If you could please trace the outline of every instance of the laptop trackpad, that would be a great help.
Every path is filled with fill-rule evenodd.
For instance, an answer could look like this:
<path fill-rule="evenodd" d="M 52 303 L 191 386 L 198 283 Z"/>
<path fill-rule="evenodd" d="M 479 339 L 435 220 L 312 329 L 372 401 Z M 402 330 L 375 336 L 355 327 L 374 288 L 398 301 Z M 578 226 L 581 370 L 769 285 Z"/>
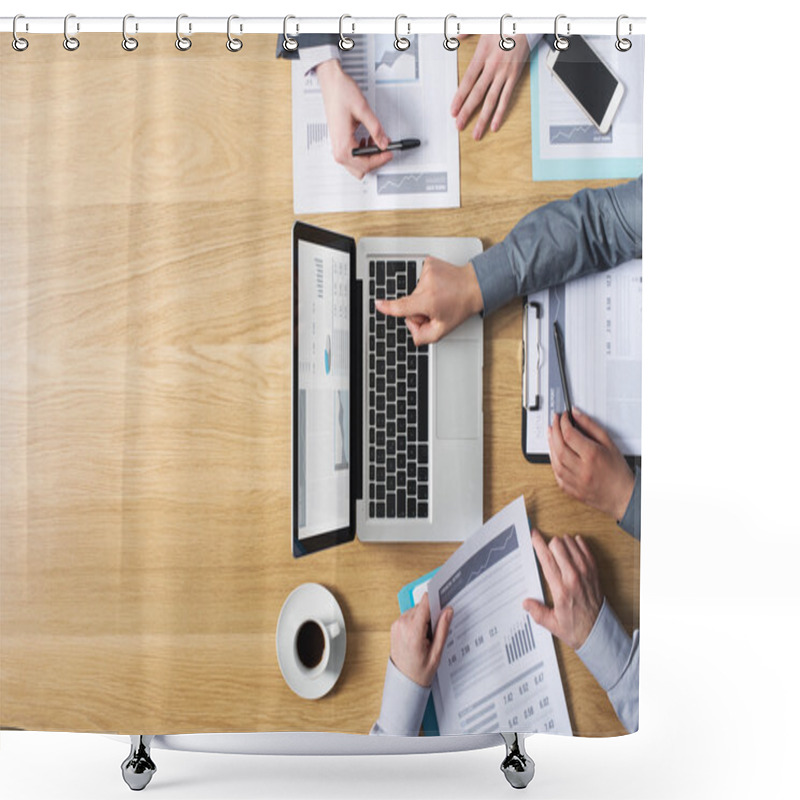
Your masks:
<path fill-rule="evenodd" d="M 437 343 L 435 384 L 436 412 L 436 430 L 438 439 L 473 439 L 479 437 L 479 422 L 482 387 L 481 383 L 480 342 L 465 340 L 444 341 Z"/>

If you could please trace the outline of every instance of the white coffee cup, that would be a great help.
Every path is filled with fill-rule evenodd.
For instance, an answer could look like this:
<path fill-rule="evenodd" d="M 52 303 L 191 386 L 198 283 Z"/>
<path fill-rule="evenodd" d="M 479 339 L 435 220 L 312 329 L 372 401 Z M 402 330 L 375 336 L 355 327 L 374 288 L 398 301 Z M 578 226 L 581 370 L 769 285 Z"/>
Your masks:
<path fill-rule="evenodd" d="M 293 648 L 293 658 L 298 669 L 306 678 L 313 679 L 324 673 L 330 663 L 332 642 L 341 634 L 341 627 L 337 621 L 326 622 L 314 617 L 307 617 L 298 627 L 295 633 Z"/>

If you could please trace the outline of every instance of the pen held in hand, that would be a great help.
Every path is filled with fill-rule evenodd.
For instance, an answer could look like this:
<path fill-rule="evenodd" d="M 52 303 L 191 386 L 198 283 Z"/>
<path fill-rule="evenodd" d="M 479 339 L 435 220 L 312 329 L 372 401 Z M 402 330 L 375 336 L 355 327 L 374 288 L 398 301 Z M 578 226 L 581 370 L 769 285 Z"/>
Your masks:
<path fill-rule="evenodd" d="M 557 321 L 554 321 L 553 326 L 555 346 L 557 356 L 559 371 L 566 408 L 569 420 L 575 427 L 575 422 L 572 411 L 572 406 L 567 379 L 565 365 L 565 357 L 563 341 Z"/>
<path fill-rule="evenodd" d="M 376 145 L 354 148 L 351 152 L 352 156 L 366 156 L 373 155 L 389 151 L 404 150 L 412 149 L 421 146 L 421 140 L 413 138 L 407 138 L 394 142 L 390 142 L 386 149 L 382 149 Z"/>

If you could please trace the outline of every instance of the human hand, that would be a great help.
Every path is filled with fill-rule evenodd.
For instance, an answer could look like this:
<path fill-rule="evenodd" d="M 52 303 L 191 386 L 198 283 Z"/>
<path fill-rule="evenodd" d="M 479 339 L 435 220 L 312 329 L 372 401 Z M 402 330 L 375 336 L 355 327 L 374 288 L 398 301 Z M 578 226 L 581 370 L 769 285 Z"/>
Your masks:
<path fill-rule="evenodd" d="M 355 132 L 361 123 L 370 134 L 370 142 L 384 149 L 388 146 L 389 140 L 381 125 L 355 81 L 343 70 L 338 59 L 333 58 L 316 65 L 316 71 L 324 103 L 328 128 L 334 159 L 358 179 L 363 178 L 365 174 L 386 164 L 392 157 L 391 151 L 368 156 L 352 156 L 352 149 L 366 144 L 365 140 L 360 143 L 355 137 Z"/>
<path fill-rule="evenodd" d="M 580 429 L 571 423 L 568 414 L 555 415 L 552 426 L 548 428 L 548 436 L 552 466 L 558 485 L 568 494 L 583 502 L 620 520 L 624 515 L 634 489 L 635 477 L 621 453 L 603 428 L 588 416 L 573 408 L 573 414 Z"/>
<path fill-rule="evenodd" d="M 432 640 L 428 639 L 428 630 L 431 619 L 429 600 L 427 592 L 419 604 L 405 612 L 391 626 L 391 660 L 402 673 L 420 686 L 429 687 L 438 668 L 445 644 L 454 610 L 449 606 L 442 610 Z"/>
<path fill-rule="evenodd" d="M 530 51 L 526 35 L 511 36 L 516 42 L 515 48 L 507 51 L 499 47 L 497 35 L 483 34 L 480 39 L 473 57 L 459 85 L 451 105 L 451 115 L 455 117 L 458 131 L 463 130 L 472 115 L 482 102 L 483 106 L 473 131 L 473 139 L 480 140 L 489 126 L 494 133 L 500 128 L 516 84 L 528 59 Z"/>
<path fill-rule="evenodd" d="M 585 541 L 579 536 L 553 537 L 548 545 L 538 531 L 534 529 L 531 535 L 532 544 L 541 565 L 545 580 L 550 589 L 553 599 L 553 608 L 530 597 L 523 601 L 523 606 L 537 624 L 541 625 L 575 650 L 579 649 L 589 636 L 602 606 L 603 600 L 596 563 Z"/>
<path fill-rule="evenodd" d="M 460 267 L 430 256 L 425 259 L 418 283 L 411 294 L 394 300 L 376 300 L 376 308 L 382 313 L 397 317 L 405 317 L 406 323 L 417 346 L 438 341 L 470 316 L 483 310 L 483 299 L 472 263 Z"/>

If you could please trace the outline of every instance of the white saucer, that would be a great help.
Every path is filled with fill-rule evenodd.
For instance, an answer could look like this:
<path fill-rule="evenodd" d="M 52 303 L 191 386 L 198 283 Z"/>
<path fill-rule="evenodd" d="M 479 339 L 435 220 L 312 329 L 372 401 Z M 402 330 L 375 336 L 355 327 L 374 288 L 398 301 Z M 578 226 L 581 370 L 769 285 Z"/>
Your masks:
<path fill-rule="evenodd" d="M 280 612 L 276 632 L 276 649 L 280 670 L 289 687 L 303 699 L 317 699 L 330 692 L 340 676 L 346 652 L 346 634 L 343 613 L 333 594 L 327 588 L 315 583 L 307 583 L 299 586 L 288 596 Z M 297 630 L 311 616 L 325 623 L 338 622 L 341 631 L 331 642 L 331 654 L 327 669 L 318 676 L 310 678 L 297 665 L 293 654 Z"/>

